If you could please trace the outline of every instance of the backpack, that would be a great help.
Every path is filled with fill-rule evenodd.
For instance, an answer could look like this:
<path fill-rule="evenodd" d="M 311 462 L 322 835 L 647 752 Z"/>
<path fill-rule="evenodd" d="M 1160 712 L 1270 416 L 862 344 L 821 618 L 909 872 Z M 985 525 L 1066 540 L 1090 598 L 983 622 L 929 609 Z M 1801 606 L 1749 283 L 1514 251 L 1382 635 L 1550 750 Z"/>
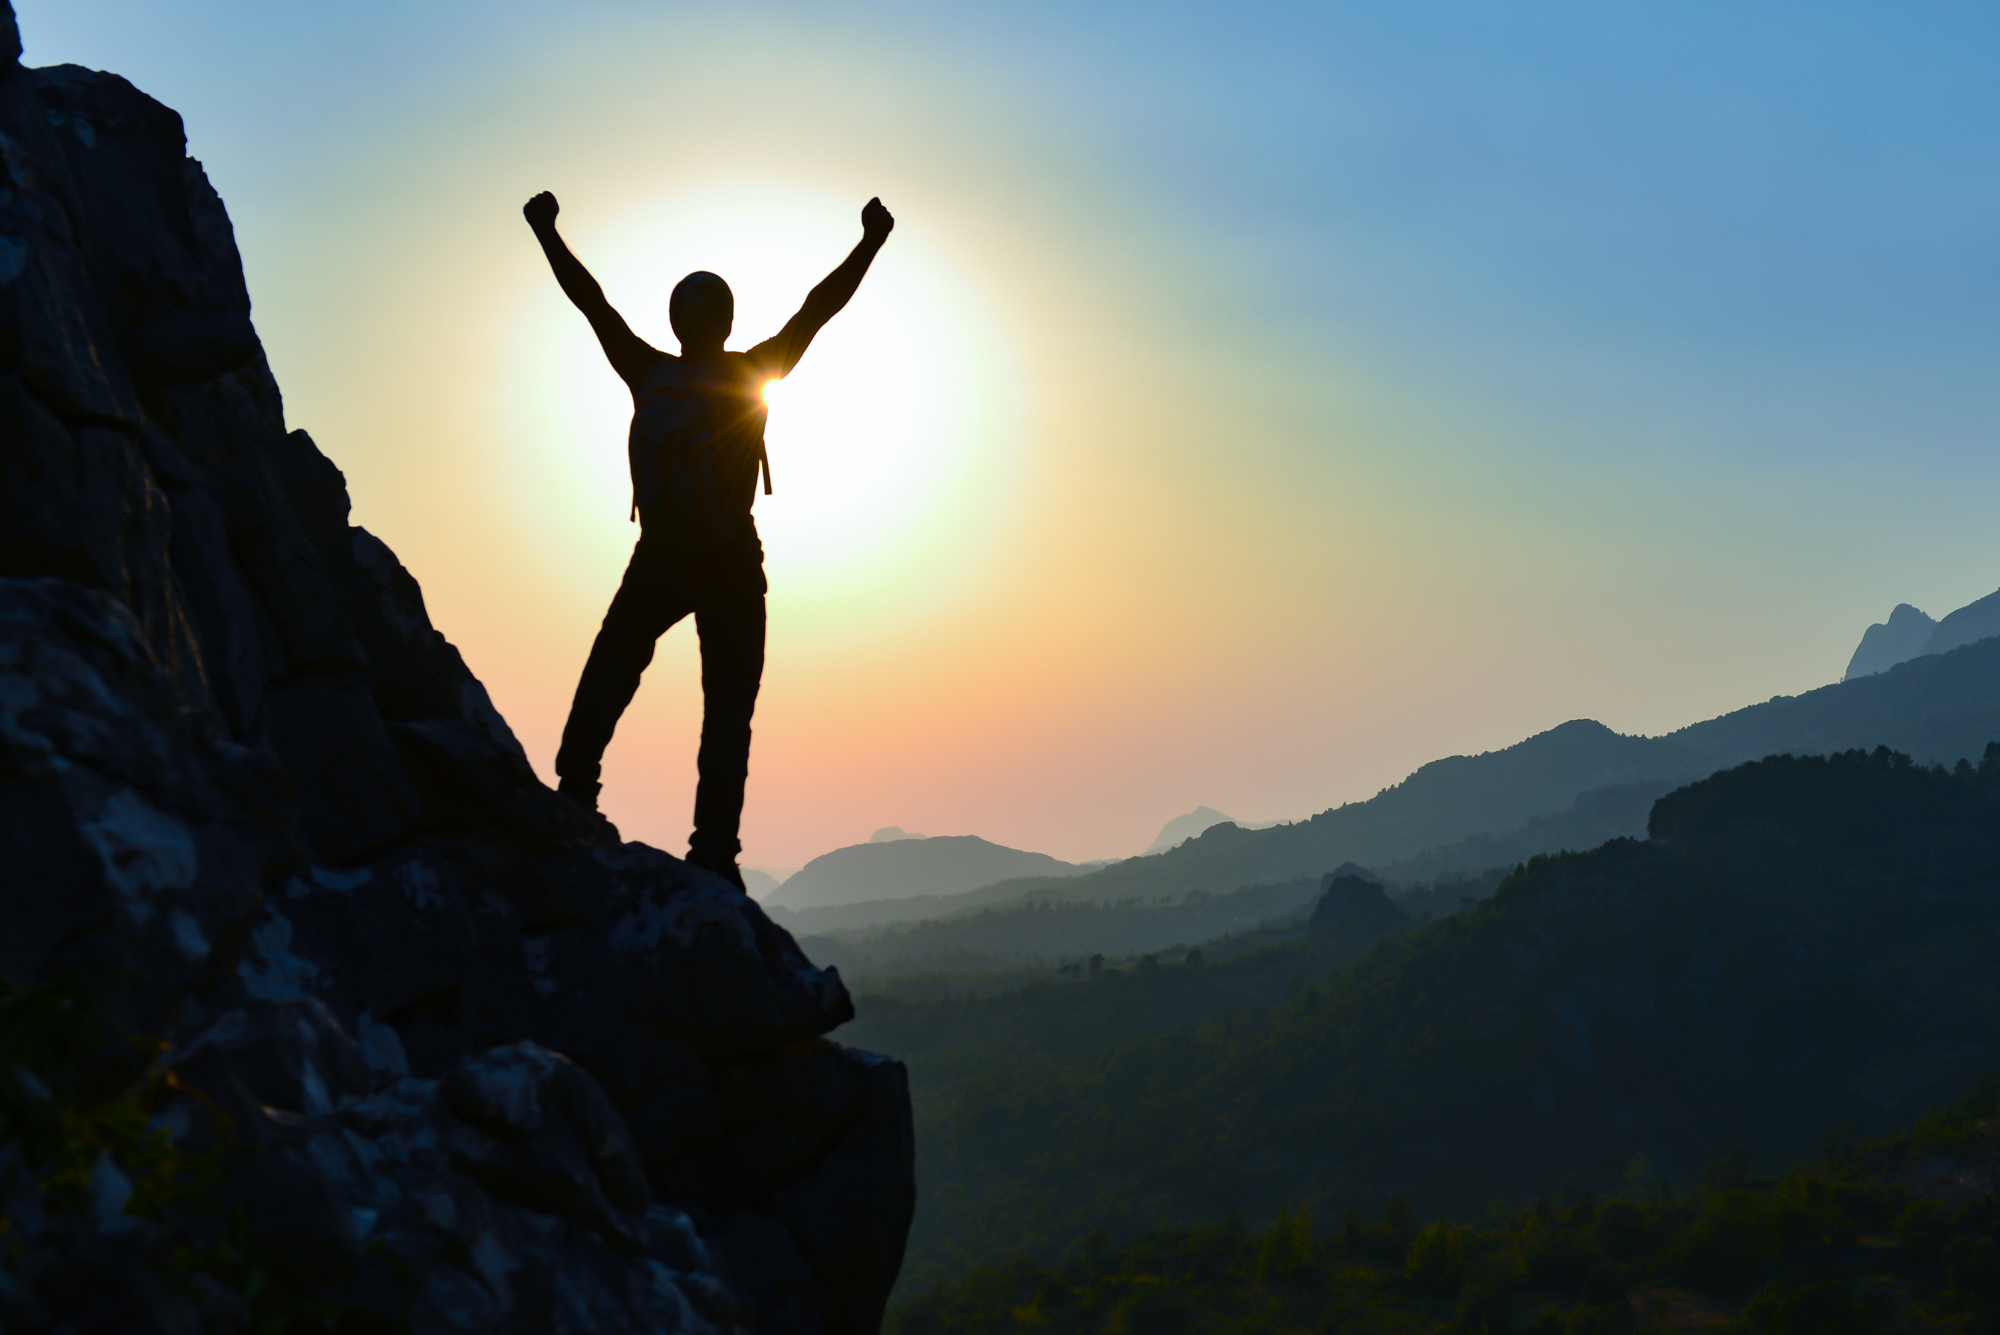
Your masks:
<path fill-rule="evenodd" d="M 668 528 L 691 536 L 722 540 L 740 531 L 747 511 L 723 494 L 724 473 L 732 453 L 742 452 L 753 457 L 767 495 L 773 490 L 763 436 L 765 409 L 761 398 L 732 363 L 689 363 L 677 358 L 664 360 L 649 372 L 636 399 L 628 443 L 633 488 L 632 515 L 654 530 Z"/>

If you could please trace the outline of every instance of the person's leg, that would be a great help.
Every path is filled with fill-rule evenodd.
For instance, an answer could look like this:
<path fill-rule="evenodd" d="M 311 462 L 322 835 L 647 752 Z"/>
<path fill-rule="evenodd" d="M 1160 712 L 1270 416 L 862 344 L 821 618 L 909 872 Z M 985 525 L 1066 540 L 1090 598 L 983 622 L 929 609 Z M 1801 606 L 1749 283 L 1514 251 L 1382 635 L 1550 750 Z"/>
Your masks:
<path fill-rule="evenodd" d="M 698 765 L 698 782 L 689 860 L 722 874 L 742 886 L 735 862 L 741 850 L 739 837 L 751 736 L 751 721 L 761 680 L 766 634 L 765 582 L 760 561 L 733 560 L 702 588 L 695 614 L 701 654 L 704 711 Z"/>
<path fill-rule="evenodd" d="M 578 684 L 555 763 L 560 790 L 594 811 L 602 756 L 653 655 L 657 638 L 693 609 L 689 583 L 665 553 L 641 538 L 597 635 Z"/>

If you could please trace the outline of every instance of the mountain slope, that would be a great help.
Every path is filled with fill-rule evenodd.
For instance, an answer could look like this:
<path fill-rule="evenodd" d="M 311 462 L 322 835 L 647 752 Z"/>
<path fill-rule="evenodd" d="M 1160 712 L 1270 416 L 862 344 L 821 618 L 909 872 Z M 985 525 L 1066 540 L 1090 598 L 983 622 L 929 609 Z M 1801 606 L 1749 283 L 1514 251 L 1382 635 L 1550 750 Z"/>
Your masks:
<path fill-rule="evenodd" d="M 1149 856 L 1167 851 L 1219 824 L 1234 823 L 1233 818 L 1206 806 L 1199 806 L 1195 811 L 1168 821 L 1155 839 L 1139 856 Z"/>
<path fill-rule="evenodd" d="M 1414 888 L 1492 868 L 1511 868 L 1535 856 L 1565 851 L 1588 851 L 1614 839 L 1644 837 L 1652 804 L 1676 786 L 1670 780 L 1653 780 L 1589 790 L 1562 812 L 1531 818 L 1523 828 L 1499 834 L 1479 834 L 1425 851 L 1413 858 L 1373 868 L 1385 881 L 1400 887 Z"/>
<path fill-rule="evenodd" d="M 1360 962 L 1270 1010 L 1217 1018 L 1206 1028 L 1057 1061 L 1025 1049 L 964 1045 L 911 1060 L 925 1196 L 911 1245 L 915 1281 L 998 1255 L 1058 1252 L 1100 1225 L 1120 1230 L 1309 1202 L 1316 1216 L 1406 1193 L 1419 1213 L 1479 1209 L 1575 1171 L 1587 1187 L 1615 1181 L 1639 1154 L 1684 1184 L 1716 1144 L 1743 1145 L 1760 1165 L 1800 1156 L 1844 1123 L 1865 1131 L 1960 1090 L 2000 1061 L 2000 986 L 1990 965 L 2000 941 L 2000 754 L 1976 774 L 1946 775 L 1886 753 L 1752 763 L 1671 794 L 1654 808 L 1651 842 L 1618 841 L 1592 853 L 1537 860 L 1477 908 L 1390 938 Z"/>
<path fill-rule="evenodd" d="M 1256 830 L 1221 824 L 1163 853 L 1088 871 L 1062 864 L 1061 883 L 1031 872 L 1018 887 L 995 883 L 953 894 L 927 882 L 918 890 L 890 891 L 887 881 L 855 877 L 832 907 L 799 916 L 780 896 L 772 907 L 794 930 L 817 934 L 927 919 L 941 920 L 1028 900 L 1079 903 L 1179 898 L 1196 889 L 1212 894 L 1315 877 L 1343 862 L 1355 861 L 1406 887 L 1515 864 L 1539 853 L 1590 849 L 1611 838 L 1640 835 L 1652 801 L 1676 785 L 1731 765 L 1773 754 L 1821 754 L 1886 744 L 1924 760 L 1948 762 L 1980 753 L 1986 739 L 2000 736 L 2000 638 L 1792 697 L 1782 697 L 1655 738 L 1623 736 L 1588 720 L 1574 721 L 1501 751 L 1434 761 L 1374 798 L 1321 813 L 1308 821 Z"/>
<path fill-rule="evenodd" d="M 1306 821 L 1258 831 L 1220 825 L 1164 854 L 1123 862 L 1076 878 L 1057 897 L 1092 901 L 1180 894 L 1195 888 L 1218 894 L 1242 886 L 1318 875 L 1346 860 L 1379 868 L 1476 835 L 1523 830 L 1533 818 L 1560 814 L 1588 790 L 1646 783 L 1686 782 L 1722 768 L 1773 754 L 1824 754 L 1885 744 L 1927 763 L 1978 756 L 1987 740 L 2000 736 L 2000 639 L 1988 639 L 1957 650 L 1908 661 L 1885 672 L 1758 704 L 1657 737 L 1622 736 L 1591 720 L 1575 720 L 1500 751 L 1435 760 L 1371 799 L 1322 812 Z M 1479 870 L 1476 861 L 1437 872 Z"/>
<path fill-rule="evenodd" d="M 1937 621 L 1910 604 L 1897 604 L 1885 622 L 1869 626 L 1851 658 L 1842 680 L 1848 681 L 1880 672 L 1922 654 L 1926 643 L 1938 625 Z"/>
<path fill-rule="evenodd" d="M 2000 591 L 1996 591 L 1948 615 L 1939 622 L 1925 642 L 1920 652 L 1927 655 L 1943 653 L 1983 639 L 2000 635 Z"/>
<path fill-rule="evenodd" d="M 958 893 L 1012 878 L 1077 875 L 1082 869 L 1047 855 L 1004 847 L 974 836 L 941 836 L 848 846 L 814 858 L 767 897 L 765 904 L 788 910 L 819 909 L 871 901 Z"/>
<path fill-rule="evenodd" d="M 1920 657 L 1945 653 L 1985 639 L 2000 636 L 2000 590 L 1961 607 L 1937 622 L 1910 604 L 1898 604 L 1886 622 L 1869 626 L 1849 663 L 1843 682 L 1885 671 L 1896 665 Z"/>

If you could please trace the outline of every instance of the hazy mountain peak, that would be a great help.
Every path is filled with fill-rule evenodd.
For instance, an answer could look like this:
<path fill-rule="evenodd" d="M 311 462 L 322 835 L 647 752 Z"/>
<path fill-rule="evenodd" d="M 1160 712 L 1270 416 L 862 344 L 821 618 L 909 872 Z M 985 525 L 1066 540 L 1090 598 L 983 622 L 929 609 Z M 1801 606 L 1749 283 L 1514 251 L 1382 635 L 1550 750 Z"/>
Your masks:
<path fill-rule="evenodd" d="M 1082 869 L 1044 854 L 1010 848 L 973 836 L 910 837 L 850 846 L 814 858 L 769 896 L 767 905 L 792 911 L 921 896 L 956 894 L 1019 877 L 1078 875 Z"/>
<path fill-rule="evenodd" d="M 912 840 L 922 840 L 930 837 L 920 833 L 907 832 L 898 826 L 887 826 L 876 830 L 867 841 L 871 844 L 878 844 Z"/>
<path fill-rule="evenodd" d="M 1215 825 L 1236 823 L 1233 818 L 1206 806 L 1198 806 L 1195 811 L 1168 821 L 1153 842 L 1139 856 L 1148 856 L 1164 852 L 1202 834 Z"/>
<path fill-rule="evenodd" d="M 2000 635 L 2000 591 L 1996 591 L 1952 612 L 1938 622 L 1924 643 L 1920 653 L 1927 655 L 1944 653 L 1982 639 Z"/>
<path fill-rule="evenodd" d="M 1939 623 L 1912 605 L 1903 602 L 1894 608 L 1886 621 L 1868 626 L 1841 680 L 1849 680 L 1885 671 L 1890 667 L 1926 652 L 1926 644 Z"/>
<path fill-rule="evenodd" d="M 1945 653 L 2000 634 L 2000 591 L 1994 592 L 1935 620 L 1910 604 L 1897 604 L 1886 622 L 1868 627 L 1841 680 L 1848 681 L 1882 672 L 1915 658 Z"/>

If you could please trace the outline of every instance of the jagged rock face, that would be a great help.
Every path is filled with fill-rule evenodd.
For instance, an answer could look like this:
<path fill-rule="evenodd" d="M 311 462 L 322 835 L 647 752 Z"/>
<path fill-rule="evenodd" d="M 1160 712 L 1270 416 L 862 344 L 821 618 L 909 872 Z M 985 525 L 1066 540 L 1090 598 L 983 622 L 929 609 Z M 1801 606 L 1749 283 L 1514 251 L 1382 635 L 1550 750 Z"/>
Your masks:
<path fill-rule="evenodd" d="M 1887 621 L 1869 626 L 1851 660 L 1842 680 L 1851 680 L 1885 671 L 1911 659 L 1940 654 L 2000 635 L 2000 591 L 1966 605 L 1936 621 L 1909 604 L 1897 604 Z"/>
<path fill-rule="evenodd" d="M 381 541 L 349 523 L 344 478 L 303 432 L 285 430 L 280 397 L 256 340 L 230 224 L 171 112 L 111 74 L 18 68 L 9 12 L 0 25 L 0 826 L 8 874 L 0 885 L 0 974 L 13 988 L 85 984 L 109 1034 L 158 1038 L 178 1082 L 156 1118 L 191 1152 L 215 1144 L 227 1166 L 210 1214 L 247 1211 L 268 1254 L 306 1299 L 432 1331 L 753 1329 L 864 1335 L 878 1327 L 914 1205 L 912 1134 L 903 1067 L 825 1040 L 853 1011 L 836 973 L 815 968 L 754 903 L 713 876 L 617 834 L 547 791 L 462 657 L 430 623 L 416 582 Z M 0 1151 L 0 1184 L 20 1247 L 0 1285 L 0 1319 L 18 1328 L 231 1329 L 246 1319 L 235 1295 L 158 1279 L 179 1235 L 120 1211 L 115 1162 L 94 1215 L 61 1219 L 38 1209 L 34 1166 Z M 122 1039 L 75 1056 L 76 1080 L 130 1080 L 150 1056 Z M 107 1295 L 122 1284 L 133 1297 L 110 1317 Z"/>
<path fill-rule="evenodd" d="M 1944 653 L 2000 634 L 2000 591 L 1985 596 L 1944 616 L 1925 641 L 1921 652 L 1926 655 Z"/>
<path fill-rule="evenodd" d="M 1910 604 L 1897 604 L 1885 622 L 1869 625 L 1851 658 L 1842 680 L 1851 680 L 1881 672 L 1924 653 L 1926 644 L 1939 623 Z"/>

